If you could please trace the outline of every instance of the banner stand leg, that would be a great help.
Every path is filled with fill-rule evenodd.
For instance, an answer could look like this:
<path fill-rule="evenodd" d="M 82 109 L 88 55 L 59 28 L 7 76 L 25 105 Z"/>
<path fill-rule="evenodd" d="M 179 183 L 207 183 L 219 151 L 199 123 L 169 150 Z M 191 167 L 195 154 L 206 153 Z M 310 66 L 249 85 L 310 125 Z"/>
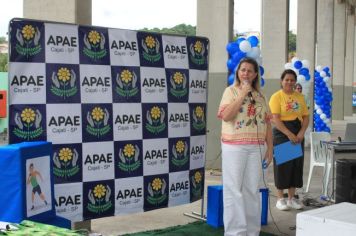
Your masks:
<path fill-rule="evenodd" d="M 204 221 L 205 223 L 206 221 L 206 216 L 204 214 L 204 196 L 201 200 L 201 211 L 200 213 L 196 212 L 187 213 L 183 213 L 183 215 L 189 217 Z"/>

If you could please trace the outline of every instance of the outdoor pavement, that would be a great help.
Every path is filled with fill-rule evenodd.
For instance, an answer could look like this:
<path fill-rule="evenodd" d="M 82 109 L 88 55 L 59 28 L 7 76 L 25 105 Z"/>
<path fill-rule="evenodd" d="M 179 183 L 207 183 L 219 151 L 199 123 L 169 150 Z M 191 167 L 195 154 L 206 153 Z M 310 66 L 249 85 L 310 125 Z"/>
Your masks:
<path fill-rule="evenodd" d="M 190 214 L 193 212 L 200 214 L 206 215 L 206 207 L 207 199 L 205 195 L 203 211 L 202 213 L 202 200 L 193 203 L 175 207 L 167 208 L 141 213 L 119 216 L 96 219 L 91 221 L 91 225 L 92 231 L 104 236 L 115 235 L 121 235 L 125 234 L 164 228 L 172 226 L 187 224 L 198 220 L 184 215 L 186 213 Z M 268 224 L 262 227 L 262 231 L 279 235 L 296 235 L 296 214 L 299 212 L 314 209 L 314 207 L 306 207 L 302 210 L 279 211 L 275 206 L 276 201 L 273 177 L 273 168 L 270 166 L 265 172 L 265 182 L 270 191 Z M 310 153 L 310 148 L 306 145 L 305 152 L 304 177 L 304 188 L 296 190 L 301 200 L 304 197 L 310 197 L 319 200 L 322 190 L 323 168 L 317 167 L 314 170 L 309 193 L 305 193 L 305 188 L 307 181 L 309 169 Z M 346 123 L 356 123 L 356 116 L 351 117 L 345 117 L 345 121 L 333 120 L 331 137 L 334 141 L 339 137 L 344 138 Z M 213 170 L 207 169 L 206 172 L 205 186 L 221 184 L 221 170 Z M 350 158 L 356 156 L 354 153 L 340 153 L 336 158 Z M 87 226 L 90 222 L 81 222 L 75 227 Z M 2 145 L 6 144 L 6 140 L 0 136 L 0 142 Z"/>
<path fill-rule="evenodd" d="M 169 227 L 171 226 L 187 224 L 197 220 L 183 214 L 194 212 L 201 213 L 202 200 L 194 203 L 170 208 L 161 209 L 143 213 L 104 218 L 93 220 L 91 222 L 92 231 L 97 232 L 103 235 L 120 235 L 125 234 Z M 270 166 L 265 173 L 265 180 L 267 187 L 271 190 L 269 203 L 270 207 L 268 218 L 268 224 L 262 227 L 262 231 L 279 235 L 296 235 L 296 213 L 316 208 L 310 206 L 306 207 L 302 210 L 279 211 L 275 206 L 276 201 L 273 177 L 273 168 Z M 307 181 L 309 169 L 310 153 L 310 149 L 308 145 L 305 149 L 304 180 L 304 188 L 296 190 L 302 200 L 304 196 L 320 200 L 320 196 L 322 192 L 323 168 L 315 167 L 310 186 L 309 193 L 305 193 L 305 188 Z M 352 117 L 346 117 L 343 121 L 335 120 L 332 123 L 332 131 L 331 135 L 333 141 L 339 137 L 344 138 L 346 123 L 356 123 L 356 116 Z M 205 186 L 221 184 L 221 170 L 211 170 L 207 169 Z M 336 158 L 349 158 L 355 156 L 355 154 L 347 153 L 340 153 Z M 203 214 L 206 215 L 206 195 L 204 201 L 204 210 Z"/>

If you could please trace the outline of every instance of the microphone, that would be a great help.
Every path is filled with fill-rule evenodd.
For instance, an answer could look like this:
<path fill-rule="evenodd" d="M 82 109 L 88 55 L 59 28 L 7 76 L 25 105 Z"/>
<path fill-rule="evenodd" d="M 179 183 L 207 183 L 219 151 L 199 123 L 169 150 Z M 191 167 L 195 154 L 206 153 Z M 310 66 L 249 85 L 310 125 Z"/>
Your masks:
<path fill-rule="evenodd" d="M 249 98 L 251 103 L 254 104 L 255 104 L 255 101 L 252 95 L 252 92 L 250 91 L 248 92 L 248 96 Z"/>

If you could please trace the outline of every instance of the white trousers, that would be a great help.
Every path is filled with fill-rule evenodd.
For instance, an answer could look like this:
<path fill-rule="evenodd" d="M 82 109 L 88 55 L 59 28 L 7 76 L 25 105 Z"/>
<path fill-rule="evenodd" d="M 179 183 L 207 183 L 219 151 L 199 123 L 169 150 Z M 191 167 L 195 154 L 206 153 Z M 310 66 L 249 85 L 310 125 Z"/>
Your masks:
<path fill-rule="evenodd" d="M 222 168 L 223 190 L 224 216 L 224 222 L 225 236 L 258 236 L 260 231 L 261 219 L 261 202 L 259 190 L 262 172 L 261 159 L 264 157 L 266 149 L 264 145 L 230 145 L 222 143 Z"/>

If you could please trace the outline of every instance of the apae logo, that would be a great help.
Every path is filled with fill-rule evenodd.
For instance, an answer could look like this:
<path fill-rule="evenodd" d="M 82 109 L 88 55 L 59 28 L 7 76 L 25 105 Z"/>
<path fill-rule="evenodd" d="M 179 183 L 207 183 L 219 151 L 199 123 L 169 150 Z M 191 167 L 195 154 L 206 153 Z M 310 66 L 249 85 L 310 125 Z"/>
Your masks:
<path fill-rule="evenodd" d="M 117 74 L 116 83 L 117 83 L 116 90 L 116 91 L 120 96 L 128 98 L 135 96 L 138 94 L 139 90 L 137 86 L 137 81 L 138 81 L 136 73 L 133 71 L 131 71 L 126 69 Z"/>
<path fill-rule="evenodd" d="M 146 116 L 147 116 L 147 120 L 146 127 L 148 131 L 154 134 L 157 134 L 165 130 L 166 126 L 165 122 L 164 121 L 165 117 L 165 113 L 164 109 L 157 106 L 153 106 L 150 111 L 148 109 Z"/>
<path fill-rule="evenodd" d="M 17 127 L 14 128 L 13 133 L 18 137 L 25 140 L 29 140 L 34 139 L 40 136 L 43 132 L 44 131 L 41 125 L 42 117 L 42 115 L 38 109 L 37 108 L 35 112 L 32 108 L 26 108 L 22 110 L 21 114 L 20 116 L 18 112 L 15 113 L 14 120 Z"/>
<path fill-rule="evenodd" d="M 169 80 L 170 82 L 171 87 L 170 88 L 170 93 L 174 96 L 178 98 L 180 98 L 186 95 L 188 91 L 187 88 L 187 78 L 185 74 L 180 72 L 176 72 L 172 75 L 171 75 Z"/>
<path fill-rule="evenodd" d="M 159 178 L 155 178 L 152 182 L 148 183 L 148 187 L 147 189 L 149 194 L 147 197 L 147 201 L 152 205 L 158 205 L 167 199 L 167 195 L 165 192 L 167 185 L 166 181 L 163 179 Z"/>
<path fill-rule="evenodd" d="M 202 182 L 202 173 L 201 175 L 200 171 L 196 171 L 191 177 L 191 179 L 192 193 L 194 197 L 201 197 L 203 185 L 202 187 L 203 180 Z"/>
<path fill-rule="evenodd" d="M 191 43 L 189 48 L 190 52 L 190 57 L 191 61 L 197 65 L 204 65 L 206 60 L 204 56 L 205 52 L 205 47 L 204 43 L 198 40 L 194 43 L 194 46 L 193 43 Z"/>
<path fill-rule="evenodd" d="M 87 113 L 87 120 L 88 124 L 86 127 L 86 131 L 93 136 L 99 137 L 103 136 L 108 133 L 111 129 L 110 125 L 108 123 L 109 117 L 109 113 L 107 109 L 105 107 L 104 112 L 101 107 L 95 107 L 90 114 L 90 112 Z"/>
<path fill-rule="evenodd" d="M 53 171 L 54 175 L 61 178 L 67 179 L 73 176 L 79 172 L 79 167 L 77 164 L 77 160 L 78 162 L 79 155 L 76 149 L 74 147 L 73 149 L 66 147 L 60 149 L 58 155 L 57 152 L 54 152 L 53 157 L 53 164 L 54 162 Z"/>
<path fill-rule="evenodd" d="M 138 146 L 139 145 L 126 144 L 123 149 L 121 147 L 119 150 L 119 160 L 118 167 L 123 171 L 127 172 L 131 172 L 137 170 L 141 165 L 141 163 L 139 159 L 140 150 Z"/>
<path fill-rule="evenodd" d="M 196 106 L 194 110 L 193 108 L 193 115 L 192 113 L 193 119 L 193 126 L 196 130 L 200 131 L 204 129 L 206 125 L 205 121 L 204 108 L 201 106 Z"/>
<path fill-rule="evenodd" d="M 37 26 L 36 29 L 31 25 L 26 25 L 21 29 L 23 30 L 17 29 L 16 34 L 16 38 L 17 42 L 15 48 L 17 52 L 17 53 L 28 58 L 28 57 L 33 56 L 39 53 L 42 49 L 39 41 L 41 36 L 41 33 Z"/>
<path fill-rule="evenodd" d="M 54 72 L 52 74 L 51 80 L 52 78 L 51 92 L 55 95 L 64 99 L 69 98 L 73 96 L 77 93 L 78 90 L 75 84 L 77 76 L 74 70 L 69 70 L 69 69 L 65 67 L 61 67 L 57 72 L 58 73 Z"/>
<path fill-rule="evenodd" d="M 98 33 L 97 31 L 93 30 L 91 32 L 90 30 L 89 35 L 85 34 L 83 39 L 84 43 L 83 53 L 90 58 L 94 60 L 102 59 L 102 58 L 106 56 L 107 52 L 108 51 L 104 48 L 106 39 L 103 33 Z"/>
<path fill-rule="evenodd" d="M 159 51 L 160 47 L 160 44 L 157 38 L 153 36 L 146 36 L 145 39 L 142 39 L 142 46 L 144 51 L 143 52 L 143 58 L 148 61 L 151 62 L 156 62 L 160 60 L 161 59 L 161 55 Z"/>
<path fill-rule="evenodd" d="M 188 156 L 188 150 L 189 150 L 187 142 L 183 142 L 182 140 L 178 140 L 175 145 L 172 146 L 172 155 L 173 153 L 172 162 L 173 164 L 178 167 L 185 165 L 188 161 L 189 157 Z"/>
<path fill-rule="evenodd" d="M 87 208 L 90 212 L 98 214 L 102 213 L 108 210 L 112 207 L 112 202 L 110 199 L 111 194 L 111 190 L 109 186 L 107 184 L 105 188 L 105 186 L 101 184 L 99 184 L 94 187 L 94 190 L 90 189 L 88 195 L 89 202 L 87 206 Z"/>

